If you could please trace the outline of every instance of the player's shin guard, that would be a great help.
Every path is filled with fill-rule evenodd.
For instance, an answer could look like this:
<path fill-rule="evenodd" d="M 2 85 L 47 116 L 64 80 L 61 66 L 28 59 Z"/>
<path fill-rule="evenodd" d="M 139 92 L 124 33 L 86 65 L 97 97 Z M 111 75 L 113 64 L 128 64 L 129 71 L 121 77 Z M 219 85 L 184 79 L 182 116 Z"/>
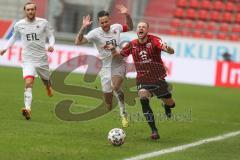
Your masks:
<path fill-rule="evenodd" d="M 25 88 L 24 97 L 25 108 L 29 110 L 31 109 L 32 97 L 32 88 Z"/>
<path fill-rule="evenodd" d="M 120 116 L 123 117 L 127 115 L 127 114 L 124 102 L 124 94 L 122 90 L 117 90 L 119 91 L 114 91 L 114 95 L 115 95 L 118 101 L 118 104 L 120 108 Z"/>
<path fill-rule="evenodd" d="M 139 99 L 141 100 L 140 101 L 142 106 L 142 110 L 145 117 L 152 131 L 157 131 L 157 129 L 155 123 L 154 115 L 152 110 L 149 104 L 149 99 L 147 97 L 143 97 Z"/>

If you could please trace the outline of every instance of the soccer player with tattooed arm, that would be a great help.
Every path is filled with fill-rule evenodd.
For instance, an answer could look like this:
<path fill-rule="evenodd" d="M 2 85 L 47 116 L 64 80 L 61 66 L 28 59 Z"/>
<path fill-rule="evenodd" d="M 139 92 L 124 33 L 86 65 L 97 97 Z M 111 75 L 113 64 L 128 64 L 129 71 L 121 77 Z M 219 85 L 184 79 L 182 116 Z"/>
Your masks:
<path fill-rule="evenodd" d="M 126 25 L 118 24 L 111 24 L 111 18 L 108 12 L 103 10 L 99 12 L 97 16 L 98 20 L 99 27 L 92 30 L 86 35 L 84 35 L 85 30 L 90 26 L 92 22 L 90 16 L 83 17 L 82 25 L 75 39 L 75 45 L 81 45 L 89 42 L 94 43 L 98 51 L 100 58 L 102 62 L 102 66 L 99 76 L 100 74 L 102 89 L 106 106 L 110 111 L 112 108 L 112 104 L 113 94 L 115 95 L 118 101 L 118 104 L 120 108 L 120 114 L 122 118 L 122 127 L 128 127 L 128 123 L 127 114 L 125 107 L 124 100 L 124 94 L 121 88 L 122 83 L 125 76 L 126 71 L 126 67 L 124 59 L 122 57 L 117 60 L 113 59 L 112 55 L 110 50 L 104 48 L 104 45 L 111 44 L 115 47 L 120 46 L 120 33 L 129 31 L 133 29 L 133 25 L 132 20 L 130 16 L 126 7 L 122 5 L 118 5 L 117 7 L 121 13 L 125 16 L 126 20 Z"/>
<path fill-rule="evenodd" d="M 112 51 L 113 56 L 121 57 L 126 57 L 131 54 L 133 58 L 134 63 L 137 74 L 136 80 L 138 92 L 143 113 L 152 131 L 151 135 L 151 139 L 155 140 L 160 138 L 157 127 L 156 128 L 155 122 L 154 115 L 149 103 L 150 99 L 153 95 L 162 100 L 162 106 L 164 107 L 166 115 L 169 119 L 172 115 L 171 109 L 175 107 L 175 103 L 172 97 L 172 95 L 168 84 L 165 80 L 166 75 L 166 68 L 161 58 L 161 50 L 170 54 L 174 54 L 174 49 L 169 46 L 158 37 L 148 34 L 149 24 L 145 22 L 139 22 L 137 26 L 137 30 L 136 30 L 138 38 L 134 40 L 129 43 L 121 50 L 117 48 L 112 45 L 107 45 L 104 47 Z"/>

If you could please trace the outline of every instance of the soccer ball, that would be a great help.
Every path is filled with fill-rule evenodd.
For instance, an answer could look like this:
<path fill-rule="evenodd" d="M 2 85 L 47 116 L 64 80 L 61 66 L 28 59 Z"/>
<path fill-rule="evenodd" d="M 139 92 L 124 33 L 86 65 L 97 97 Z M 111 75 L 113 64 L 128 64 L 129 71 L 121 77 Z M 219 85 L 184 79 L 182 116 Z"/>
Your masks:
<path fill-rule="evenodd" d="M 126 135 L 124 131 L 122 129 L 118 128 L 113 128 L 115 129 L 110 130 L 108 134 L 108 139 L 110 143 L 114 146 L 120 146 L 124 143 Z"/>

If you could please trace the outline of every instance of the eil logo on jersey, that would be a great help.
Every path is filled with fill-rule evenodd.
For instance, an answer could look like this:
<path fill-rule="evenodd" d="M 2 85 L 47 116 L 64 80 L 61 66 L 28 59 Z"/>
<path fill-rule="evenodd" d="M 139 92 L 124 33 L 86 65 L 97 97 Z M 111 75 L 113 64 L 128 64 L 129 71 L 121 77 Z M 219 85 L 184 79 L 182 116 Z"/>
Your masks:
<path fill-rule="evenodd" d="M 29 33 L 31 34 L 26 34 L 26 37 L 27 41 L 31 41 L 40 40 L 36 33 Z"/>
<path fill-rule="evenodd" d="M 227 62 L 222 62 L 218 61 L 217 64 L 216 78 L 215 83 L 216 86 L 231 87 L 233 87 L 240 88 L 240 65 L 239 63 Z"/>
<path fill-rule="evenodd" d="M 108 45 L 112 44 L 113 46 L 117 46 L 117 42 L 116 39 L 111 39 L 113 40 L 106 41 L 106 45 Z"/>
<path fill-rule="evenodd" d="M 37 24 L 36 28 L 40 28 L 39 24 L 38 26 Z"/>
<path fill-rule="evenodd" d="M 149 48 L 153 45 L 151 43 L 147 43 L 146 46 L 148 48 Z"/>

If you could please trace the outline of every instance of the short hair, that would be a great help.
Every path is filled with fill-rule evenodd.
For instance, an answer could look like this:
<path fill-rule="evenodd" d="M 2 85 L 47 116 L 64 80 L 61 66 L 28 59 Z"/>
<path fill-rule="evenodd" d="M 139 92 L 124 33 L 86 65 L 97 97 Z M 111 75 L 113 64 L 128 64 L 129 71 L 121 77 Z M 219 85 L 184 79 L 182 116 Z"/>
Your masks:
<path fill-rule="evenodd" d="M 35 5 L 35 9 L 36 9 L 36 4 L 32 2 L 29 2 L 25 3 L 23 10 L 24 9 L 25 10 L 27 5 L 32 4 L 34 4 Z"/>
<path fill-rule="evenodd" d="M 147 26 L 148 29 L 150 27 L 148 22 L 144 21 L 139 21 L 141 22 L 138 22 L 137 26 L 139 23 L 145 23 Z"/>
<path fill-rule="evenodd" d="M 103 10 L 99 12 L 98 11 L 97 18 L 99 19 L 101 17 L 108 16 L 109 18 L 109 12 Z"/>

